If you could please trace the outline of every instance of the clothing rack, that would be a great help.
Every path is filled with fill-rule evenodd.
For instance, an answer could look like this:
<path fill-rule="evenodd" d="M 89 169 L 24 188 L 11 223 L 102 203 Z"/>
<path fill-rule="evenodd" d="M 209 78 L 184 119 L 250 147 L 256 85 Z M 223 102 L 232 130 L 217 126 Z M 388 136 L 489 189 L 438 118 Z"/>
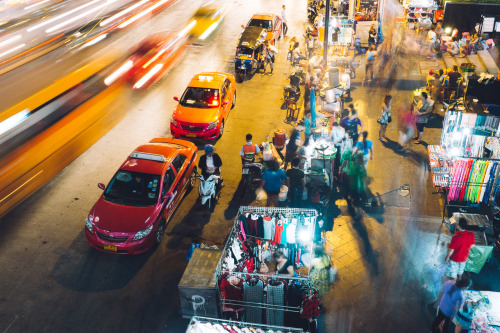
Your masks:
<path fill-rule="evenodd" d="M 289 333 L 301 333 L 305 332 L 302 329 L 271 325 L 243 322 L 213 318 L 194 316 L 191 320 L 188 326 L 186 333 L 192 333 L 189 329 L 191 327 L 197 322 L 205 322 L 216 323 L 226 327 L 226 325 L 239 327 L 243 326 L 257 329 L 261 329 L 267 332 L 270 330 L 275 332 L 279 331 Z"/>
<path fill-rule="evenodd" d="M 309 276 L 296 276 L 292 277 L 288 276 L 279 276 L 267 273 L 258 273 L 236 272 L 222 269 L 220 272 L 222 276 L 226 274 L 236 276 L 242 278 L 249 276 L 261 278 L 265 279 L 270 278 L 276 278 L 282 280 L 292 280 L 294 281 L 305 285 L 306 284 L 310 285 L 310 281 Z"/>

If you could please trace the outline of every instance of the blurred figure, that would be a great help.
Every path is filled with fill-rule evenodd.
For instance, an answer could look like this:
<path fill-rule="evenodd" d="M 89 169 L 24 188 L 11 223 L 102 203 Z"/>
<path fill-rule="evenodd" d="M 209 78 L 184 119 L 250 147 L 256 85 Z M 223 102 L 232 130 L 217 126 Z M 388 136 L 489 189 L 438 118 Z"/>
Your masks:
<path fill-rule="evenodd" d="M 377 54 L 375 50 L 375 45 L 371 45 L 366 53 L 365 75 L 364 81 L 365 80 L 373 80 L 373 75 L 375 58 L 376 54 Z"/>
<path fill-rule="evenodd" d="M 382 140 L 382 138 L 386 138 L 387 140 L 386 134 L 385 136 L 388 123 L 393 120 L 391 119 L 391 114 L 392 96 L 390 95 L 386 95 L 382 103 L 382 110 L 380 115 L 377 121 L 380 125 L 379 134 L 379 140 L 383 141 Z"/>
<path fill-rule="evenodd" d="M 399 137 L 398 144 L 399 142 L 401 152 L 408 152 L 410 149 L 410 145 L 411 139 L 415 133 L 415 121 L 416 119 L 413 112 L 410 109 L 400 108 L 398 117 L 399 121 Z"/>
<path fill-rule="evenodd" d="M 300 201 L 302 197 L 302 195 L 305 191 L 305 185 L 304 172 L 299 168 L 301 160 L 299 157 L 294 157 L 291 162 L 291 168 L 286 171 L 288 191 L 288 196 L 290 200 L 290 207 L 296 207 Z"/>
<path fill-rule="evenodd" d="M 369 47 L 376 45 L 377 41 L 377 31 L 374 24 L 372 24 L 369 31 L 368 43 Z"/>
<path fill-rule="evenodd" d="M 283 36 L 286 36 L 287 34 L 288 29 L 286 15 L 286 8 L 284 4 L 282 7 L 281 17 L 282 21 L 282 28 Z"/>
<path fill-rule="evenodd" d="M 281 187 L 284 183 L 287 177 L 284 170 L 280 169 L 277 161 L 273 159 L 273 160 L 267 162 L 267 167 L 264 171 L 262 175 L 262 180 L 260 188 L 266 192 L 267 196 L 267 207 L 274 207 L 278 205 L 278 198 L 280 191 Z"/>
<path fill-rule="evenodd" d="M 369 132 L 366 131 L 362 132 L 362 140 L 357 142 L 354 147 L 353 155 L 359 152 L 363 153 L 363 164 L 365 168 L 367 168 L 368 162 L 373 159 L 373 143 L 372 141 L 367 139 L 368 133 Z"/>

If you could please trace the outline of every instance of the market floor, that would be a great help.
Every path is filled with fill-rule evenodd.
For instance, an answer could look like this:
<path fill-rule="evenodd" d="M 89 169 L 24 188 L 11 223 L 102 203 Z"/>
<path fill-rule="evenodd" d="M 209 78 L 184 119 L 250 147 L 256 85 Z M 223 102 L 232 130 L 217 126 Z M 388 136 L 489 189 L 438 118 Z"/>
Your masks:
<path fill-rule="evenodd" d="M 409 108 L 413 90 L 425 86 L 425 75 L 430 68 L 441 68 L 440 60 L 429 60 L 417 54 L 407 54 L 391 57 L 389 71 L 384 75 L 381 70 L 372 81 L 362 81 L 364 77 L 362 67 L 353 83 L 353 102 L 374 144 L 374 159 L 369 162 L 368 173 L 370 178 L 369 191 L 376 205 L 352 209 L 347 207 L 345 200 L 338 199 L 332 210 L 335 216 L 333 229 L 327 233 L 326 250 L 331 253 L 333 263 L 338 269 L 338 278 L 323 299 L 324 315 L 320 320 L 320 332 L 428 332 L 435 310 L 432 305 L 438 297 L 441 288 L 447 247 L 451 237 L 441 222 L 442 203 L 432 184 L 432 178 L 429 170 L 427 144 L 439 144 L 443 115 L 440 105 L 436 105 L 433 118 L 424 132 L 423 144 L 413 144 L 410 153 L 399 153 L 397 144 L 398 138 L 397 116 L 399 108 Z M 488 262 L 479 274 L 470 274 L 473 281 L 471 289 L 500 291 L 498 276 L 500 266 L 497 256 Z M 379 125 L 375 122 L 380 113 L 380 104 L 385 93 L 393 96 L 393 122 L 388 126 L 387 135 L 389 139 L 382 142 L 378 140 Z M 409 185 L 409 193 L 397 190 L 405 184 Z"/>

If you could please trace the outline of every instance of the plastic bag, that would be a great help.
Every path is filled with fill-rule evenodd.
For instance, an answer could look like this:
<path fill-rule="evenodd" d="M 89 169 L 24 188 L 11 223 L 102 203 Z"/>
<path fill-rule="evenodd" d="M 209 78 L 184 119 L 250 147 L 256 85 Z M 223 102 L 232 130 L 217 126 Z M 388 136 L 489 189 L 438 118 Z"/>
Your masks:
<path fill-rule="evenodd" d="M 255 194 L 256 192 L 256 198 L 258 201 L 262 201 L 267 200 L 267 193 L 261 188 L 257 188 Z"/>

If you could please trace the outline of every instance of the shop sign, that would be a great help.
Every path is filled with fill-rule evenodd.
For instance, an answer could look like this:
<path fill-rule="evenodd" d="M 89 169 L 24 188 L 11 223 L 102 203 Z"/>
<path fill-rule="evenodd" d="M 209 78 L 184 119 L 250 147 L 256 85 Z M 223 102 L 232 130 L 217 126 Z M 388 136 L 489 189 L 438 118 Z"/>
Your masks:
<path fill-rule="evenodd" d="M 358 4 L 356 13 L 355 14 L 355 19 L 358 21 L 377 21 L 378 8 L 379 2 L 378 0 L 358 0 Z"/>

